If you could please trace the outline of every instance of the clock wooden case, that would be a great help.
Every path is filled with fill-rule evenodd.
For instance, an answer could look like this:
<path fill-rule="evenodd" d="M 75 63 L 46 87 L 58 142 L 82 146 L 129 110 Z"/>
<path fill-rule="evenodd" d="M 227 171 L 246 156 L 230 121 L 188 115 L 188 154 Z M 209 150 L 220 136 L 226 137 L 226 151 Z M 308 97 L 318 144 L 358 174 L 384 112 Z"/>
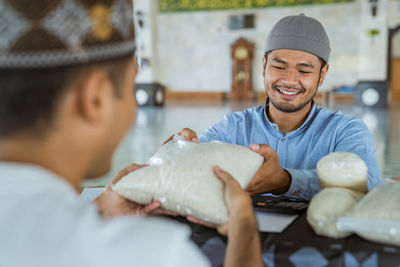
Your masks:
<path fill-rule="evenodd" d="M 231 91 L 229 95 L 229 99 L 238 100 L 252 100 L 255 96 L 253 88 L 252 79 L 252 62 L 254 50 L 254 46 L 255 45 L 243 38 L 239 38 L 236 42 L 231 45 L 232 69 L 232 82 Z"/>

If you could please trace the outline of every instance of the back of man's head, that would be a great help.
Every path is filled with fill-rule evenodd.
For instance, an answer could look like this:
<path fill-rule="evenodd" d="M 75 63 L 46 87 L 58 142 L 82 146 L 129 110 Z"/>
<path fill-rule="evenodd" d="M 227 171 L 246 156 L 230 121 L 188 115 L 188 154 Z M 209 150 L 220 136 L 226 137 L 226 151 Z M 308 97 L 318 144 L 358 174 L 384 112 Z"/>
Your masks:
<path fill-rule="evenodd" d="M 315 55 L 327 63 L 329 58 L 330 52 L 331 51 L 329 38 L 322 24 L 316 19 L 300 14 L 301 15 L 287 16 L 280 20 L 274 25 L 265 42 L 265 47 L 264 52 L 267 53 L 273 50 L 282 49 L 300 50 Z"/>
<path fill-rule="evenodd" d="M 115 95 L 118 96 L 121 85 L 121 77 L 133 55 L 135 50 L 132 0 L 103 1 L 97 0 L 46 0 L 38 2 L 17 1 L 11 0 L 0 0 L 0 25 L 3 30 L 0 42 L 0 138 L 8 138 L 17 134 L 26 133 L 41 135 L 52 124 L 62 97 L 66 91 L 77 78 L 94 69 L 101 69 L 108 75 L 115 88 Z"/>

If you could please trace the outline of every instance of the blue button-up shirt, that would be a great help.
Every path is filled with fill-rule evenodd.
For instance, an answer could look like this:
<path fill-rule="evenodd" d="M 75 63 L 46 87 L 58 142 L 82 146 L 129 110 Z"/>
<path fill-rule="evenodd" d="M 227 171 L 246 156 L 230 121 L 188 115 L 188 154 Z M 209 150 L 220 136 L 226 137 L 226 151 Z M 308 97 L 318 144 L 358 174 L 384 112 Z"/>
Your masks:
<path fill-rule="evenodd" d="M 278 125 L 270 121 L 266 115 L 265 106 L 261 106 L 250 108 L 242 112 L 236 112 L 228 114 L 212 125 L 203 133 L 199 135 L 199 142 L 208 142 L 214 140 L 241 145 L 247 147 L 251 144 L 267 144 L 277 153 L 281 167 L 285 169 L 290 173 L 292 180 L 289 190 L 283 196 L 294 197 L 309 200 L 320 190 L 319 182 L 315 166 L 322 157 L 332 152 L 343 151 L 352 152 L 358 155 L 366 164 L 368 168 L 368 189 L 374 188 L 380 181 L 380 172 L 376 158 L 374 145 L 372 137 L 367 127 L 360 119 L 346 115 L 339 111 L 334 112 L 314 104 L 306 121 L 297 129 L 291 132 L 283 133 L 279 130 Z"/>

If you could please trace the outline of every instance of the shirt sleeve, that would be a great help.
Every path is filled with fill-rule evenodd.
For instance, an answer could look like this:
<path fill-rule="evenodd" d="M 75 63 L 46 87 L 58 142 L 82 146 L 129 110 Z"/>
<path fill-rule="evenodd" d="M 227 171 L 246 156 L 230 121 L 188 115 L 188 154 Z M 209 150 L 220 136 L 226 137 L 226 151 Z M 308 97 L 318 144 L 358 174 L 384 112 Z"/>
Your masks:
<path fill-rule="evenodd" d="M 88 230 L 82 231 L 80 242 L 75 242 L 75 248 L 79 243 L 79 246 L 88 248 L 79 250 L 87 261 L 82 260 L 82 264 L 69 264 L 69 266 L 97 266 L 101 267 L 112 266 L 150 266 L 183 267 L 191 266 L 198 267 L 206 267 L 210 266 L 209 260 L 195 244 L 190 239 L 190 228 L 169 220 L 156 218 L 137 218 L 128 216 L 103 221 L 94 225 Z M 66 255 L 72 255 L 68 252 Z M 100 223 L 101 227 L 97 227 Z"/>
<path fill-rule="evenodd" d="M 312 199 L 312 197 L 320 191 L 320 186 L 318 177 L 316 169 L 302 170 L 285 168 L 291 176 L 291 184 L 288 191 L 282 195 L 286 197 L 303 199 L 308 201 Z"/>
<path fill-rule="evenodd" d="M 210 263 L 206 257 L 202 253 L 200 249 L 196 247 L 193 242 L 189 242 L 189 240 L 179 248 L 178 247 L 175 251 L 175 255 L 171 255 L 171 258 L 167 265 L 163 265 L 165 266 L 174 267 L 185 267 L 189 266 L 198 267 L 209 267 Z"/>
<path fill-rule="evenodd" d="M 333 152 L 337 152 L 341 151 L 354 153 L 360 157 L 365 163 L 368 169 L 368 188 L 369 190 L 381 183 L 380 170 L 375 155 L 375 150 L 372 137 L 367 127 L 361 120 L 353 119 L 348 122 L 338 134 L 336 145 Z M 320 185 L 316 169 L 309 169 L 305 170 L 291 169 L 287 168 L 287 170 L 291 176 L 292 181 L 288 191 L 282 195 L 286 197 L 293 197 L 307 200 L 311 200 L 314 195 L 320 191 Z"/>
<path fill-rule="evenodd" d="M 225 115 L 223 118 L 213 124 L 202 133 L 199 136 L 199 142 L 202 143 L 206 143 L 212 141 L 217 141 L 226 142 L 230 143 L 230 138 L 228 137 L 230 136 L 225 133 L 229 132 L 229 128 L 230 124 L 228 115 Z"/>
<path fill-rule="evenodd" d="M 358 119 L 354 119 L 347 123 L 343 129 L 339 134 L 337 143 L 334 151 L 342 151 L 355 153 L 357 155 L 364 161 L 368 169 L 368 189 L 370 190 L 374 187 L 381 183 L 380 171 L 375 155 L 375 149 L 373 139 L 366 125 L 362 121 Z"/>

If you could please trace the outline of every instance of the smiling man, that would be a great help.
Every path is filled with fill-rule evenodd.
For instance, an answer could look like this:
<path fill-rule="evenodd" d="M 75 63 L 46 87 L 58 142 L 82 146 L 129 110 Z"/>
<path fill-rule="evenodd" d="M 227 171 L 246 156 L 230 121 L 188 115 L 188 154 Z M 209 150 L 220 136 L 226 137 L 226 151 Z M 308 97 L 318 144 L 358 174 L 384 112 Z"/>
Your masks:
<path fill-rule="evenodd" d="M 364 123 L 359 119 L 345 115 L 339 111 L 333 112 L 316 105 L 313 99 L 318 89 L 322 85 L 329 68 L 328 62 L 330 51 L 330 41 L 321 23 L 315 19 L 302 15 L 283 17 L 272 29 L 266 40 L 263 61 L 263 71 L 264 85 L 268 98 L 265 105 L 229 114 L 211 126 L 203 133 L 198 138 L 200 142 L 206 142 L 214 140 L 237 144 L 248 147 L 264 156 L 265 161 L 247 188 L 248 192 L 252 194 L 272 193 L 309 200 L 319 191 L 320 187 L 316 171 L 316 164 L 322 157 L 332 152 L 339 151 L 353 152 L 363 159 L 368 167 L 368 188 L 370 189 L 379 183 L 380 177 L 380 171 L 374 154 L 375 150 L 372 137 Z M 197 134 L 189 129 L 184 129 L 179 133 L 189 140 L 197 140 Z"/>

